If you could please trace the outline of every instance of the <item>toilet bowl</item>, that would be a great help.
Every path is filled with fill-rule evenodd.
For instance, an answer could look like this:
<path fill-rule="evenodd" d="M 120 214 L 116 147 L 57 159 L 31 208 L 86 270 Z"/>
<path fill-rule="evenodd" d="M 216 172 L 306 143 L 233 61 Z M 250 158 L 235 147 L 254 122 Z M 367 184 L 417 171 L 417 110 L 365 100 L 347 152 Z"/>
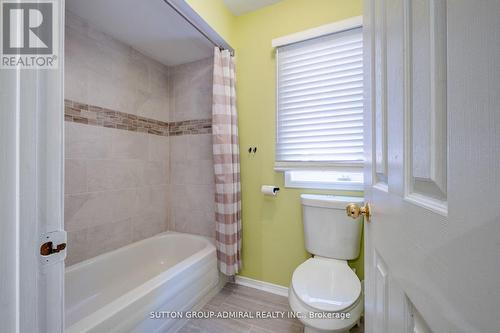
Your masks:
<path fill-rule="evenodd" d="M 360 280 L 355 273 L 348 265 L 347 261 L 359 257 L 361 234 L 362 218 L 354 219 L 346 217 L 345 208 L 350 203 L 361 204 L 364 198 L 321 195 L 301 195 L 306 250 L 316 256 L 307 260 L 295 269 L 289 290 L 289 303 L 291 308 L 296 314 L 298 318 L 305 326 L 305 333 L 349 332 L 351 328 L 359 322 L 363 309 L 363 294 Z"/>
<path fill-rule="evenodd" d="M 363 301 L 361 283 L 346 261 L 319 257 L 315 257 L 308 260 L 299 266 L 294 272 L 289 290 L 289 301 L 291 308 L 297 315 L 299 319 L 305 326 L 305 333 L 320 332 L 347 332 L 359 321 L 363 308 Z"/>

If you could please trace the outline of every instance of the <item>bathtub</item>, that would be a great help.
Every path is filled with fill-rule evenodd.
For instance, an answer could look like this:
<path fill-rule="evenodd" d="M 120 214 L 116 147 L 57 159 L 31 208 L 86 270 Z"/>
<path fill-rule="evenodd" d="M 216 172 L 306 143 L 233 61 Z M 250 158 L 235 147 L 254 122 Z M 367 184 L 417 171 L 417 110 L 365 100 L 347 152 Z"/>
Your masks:
<path fill-rule="evenodd" d="M 183 324 L 181 319 L 150 319 L 150 312 L 155 311 L 180 311 L 193 310 L 201 306 L 222 287 L 217 268 L 215 247 L 209 240 L 199 236 L 179 233 L 166 232 L 68 267 L 65 274 L 65 333 L 94 332 L 98 333 L 125 332 L 173 332 Z"/>

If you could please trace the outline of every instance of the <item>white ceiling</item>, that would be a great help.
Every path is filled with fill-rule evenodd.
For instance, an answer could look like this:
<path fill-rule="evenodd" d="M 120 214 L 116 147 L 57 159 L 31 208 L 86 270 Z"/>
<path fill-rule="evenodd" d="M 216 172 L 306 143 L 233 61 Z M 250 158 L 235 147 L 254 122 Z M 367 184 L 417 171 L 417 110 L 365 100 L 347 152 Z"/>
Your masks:
<path fill-rule="evenodd" d="M 168 66 L 172 66 L 202 59 L 211 56 L 213 52 L 213 47 L 211 43 L 173 10 L 162 0 L 66 0 L 66 9 L 87 21 L 100 31 L 104 32 L 120 41 L 129 45 L 156 60 Z"/>
<path fill-rule="evenodd" d="M 224 0 L 224 2 L 229 9 L 230 9 L 233 14 L 238 15 L 253 11 L 257 9 L 271 5 L 279 2 L 282 0 Z"/>

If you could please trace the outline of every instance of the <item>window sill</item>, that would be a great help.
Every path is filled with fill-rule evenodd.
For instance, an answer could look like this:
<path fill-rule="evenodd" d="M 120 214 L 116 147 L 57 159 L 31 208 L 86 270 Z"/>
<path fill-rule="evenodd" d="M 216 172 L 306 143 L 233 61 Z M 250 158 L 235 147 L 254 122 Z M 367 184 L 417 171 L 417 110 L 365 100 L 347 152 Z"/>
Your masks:
<path fill-rule="evenodd" d="M 343 163 L 337 162 L 333 163 L 327 162 L 275 162 L 274 171 L 278 172 L 297 171 L 311 170 L 322 171 L 332 170 L 347 171 L 363 171 L 363 162 L 354 163 L 350 162 Z"/>
<path fill-rule="evenodd" d="M 310 189 L 313 190 L 326 190 L 347 191 L 362 192 L 364 191 L 364 187 L 363 185 L 353 184 L 342 184 L 328 185 L 318 184 L 302 183 L 286 184 L 286 182 L 284 188 Z"/>
<path fill-rule="evenodd" d="M 338 170 L 318 170 L 304 169 L 302 170 L 289 170 L 284 172 L 285 188 L 298 188 L 309 189 L 330 190 L 353 191 L 364 191 L 363 174 L 361 170 L 340 171 Z"/>

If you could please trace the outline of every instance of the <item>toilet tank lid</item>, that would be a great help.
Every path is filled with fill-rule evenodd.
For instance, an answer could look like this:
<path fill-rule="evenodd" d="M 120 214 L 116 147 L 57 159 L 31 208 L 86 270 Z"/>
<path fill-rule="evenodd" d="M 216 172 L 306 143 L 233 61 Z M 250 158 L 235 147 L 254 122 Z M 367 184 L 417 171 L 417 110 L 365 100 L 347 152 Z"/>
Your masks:
<path fill-rule="evenodd" d="M 343 196 L 327 195 L 305 194 L 301 194 L 301 201 L 302 205 L 308 206 L 328 208 L 345 209 L 346 205 L 350 203 L 356 203 L 360 204 L 364 202 L 364 198 L 362 197 Z"/>

